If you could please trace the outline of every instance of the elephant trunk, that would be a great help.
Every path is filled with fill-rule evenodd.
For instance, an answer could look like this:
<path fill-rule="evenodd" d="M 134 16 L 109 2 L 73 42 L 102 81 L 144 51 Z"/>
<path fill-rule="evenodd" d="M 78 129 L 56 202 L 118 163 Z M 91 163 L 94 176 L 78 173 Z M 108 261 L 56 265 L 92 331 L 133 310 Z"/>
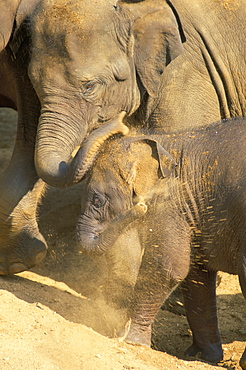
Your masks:
<path fill-rule="evenodd" d="M 73 134 L 74 138 L 65 131 L 63 140 L 58 139 L 54 128 L 53 134 L 42 128 L 42 122 L 39 126 L 37 136 L 35 155 L 35 164 L 38 175 L 49 185 L 60 188 L 68 187 L 82 180 L 92 164 L 100 148 L 104 141 L 114 134 L 119 133 L 126 135 L 129 130 L 127 127 L 122 121 L 125 115 L 125 112 L 121 112 L 116 118 L 106 123 L 93 131 L 81 144 L 79 132 Z M 77 144 L 79 148 L 75 156 L 72 155 Z M 64 141 L 65 145 L 61 145 Z"/>
<path fill-rule="evenodd" d="M 116 241 L 125 228 L 138 218 L 144 215 L 147 210 L 147 206 L 143 203 L 138 203 L 131 209 L 113 219 L 109 224 L 105 227 L 97 221 L 91 221 L 90 217 L 85 214 L 81 215 L 78 221 L 76 232 L 76 237 L 78 246 L 80 247 L 81 251 L 87 254 L 93 254 L 100 255 L 106 253 L 113 245 Z"/>

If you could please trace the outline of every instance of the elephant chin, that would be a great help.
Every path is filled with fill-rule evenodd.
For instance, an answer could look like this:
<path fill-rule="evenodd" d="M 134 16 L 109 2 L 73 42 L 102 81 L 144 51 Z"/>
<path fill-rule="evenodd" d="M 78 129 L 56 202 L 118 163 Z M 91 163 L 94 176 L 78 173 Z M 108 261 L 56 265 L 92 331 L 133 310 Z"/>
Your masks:
<path fill-rule="evenodd" d="M 63 155 L 55 155 L 53 145 L 49 145 L 50 148 L 46 149 L 42 144 L 42 140 L 37 139 L 35 158 L 35 164 L 37 172 L 40 178 L 48 184 L 54 187 L 63 188 L 71 186 L 83 180 L 84 176 L 91 166 L 96 157 L 100 148 L 104 141 L 114 134 L 119 133 L 123 135 L 127 135 L 129 131 L 128 127 L 123 123 L 123 119 L 126 113 L 127 112 L 121 111 L 116 118 L 106 123 L 93 131 L 82 143 L 74 157 L 70 154 L 68 159 L 64 160 Z"/>

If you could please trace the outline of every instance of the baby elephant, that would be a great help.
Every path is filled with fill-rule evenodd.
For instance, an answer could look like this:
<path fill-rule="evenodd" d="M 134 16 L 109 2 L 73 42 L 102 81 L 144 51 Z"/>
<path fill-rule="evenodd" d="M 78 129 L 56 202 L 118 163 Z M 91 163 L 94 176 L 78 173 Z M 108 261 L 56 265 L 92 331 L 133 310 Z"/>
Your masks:
<path fill-rule="evenodd" d="M 131 325 L 125 339 L 128 342 L 150 345 L 151 325 L 159 308 L 174 288 L 181 282 L 188 322 L 193 334 L 193 343 L 186 351 L 187 356 L 194 356 L 200 353 L 201 358 L 210 362 L 219 362 L 223 356 L 220 334 L 218 328 L 216 306 L 216 274 L 218 270 L 238 275 L 244 297 L 246 298 L 246 117 L 219 122 L 198 130 L 171 134 L 165 134 L 160 131 L 150 135 L 140 134 L 109 140 L 88 175 L 85 201 L 77 226 L 77 239 L 81 248 L 89 253 L 120 253 L 117 244 L 119 239 L 124 239 L 127 246 L 129 230 L 137 230 L 142 252 L 135 254 L 139 256 L 139 266 L 131 304 Z M 246 350 L 240 361 L 241 368 L 246 369 Z M 130 245 L 131 249 L 138 248 L 137 244 Z"/>

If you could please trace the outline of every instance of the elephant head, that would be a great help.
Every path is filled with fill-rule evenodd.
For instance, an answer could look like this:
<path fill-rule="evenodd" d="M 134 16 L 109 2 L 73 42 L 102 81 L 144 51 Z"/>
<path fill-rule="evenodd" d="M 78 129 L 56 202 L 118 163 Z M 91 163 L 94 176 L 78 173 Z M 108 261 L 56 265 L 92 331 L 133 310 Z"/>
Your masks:
<path fill-rule="evenodd" d="M 165 67 L 182 52 L 183 32 L 178 16 L 170 1 L 158 0 L 126 1 L 106 0 L 41 0 L 32 22 L 33 46 L 29 74 L 41 103 L 41 113 L 37 135 L 35 161 L 37 172 L 44 181 L 53 186 L 66 187 L 81 180 L 91 164 L 102 142 L 114 133 L 126 134 L 129 130 L 122 122 L 122 115 L 130 116 L 141 106 L 148 96 L 156 96 Z"/>
<path fill-rule="evenodd" d="M 106 144 L 103 148 L 102 154 L 96 160 L 90 171 L 87 181 L 86 189 L 82 203 L 82 212 L 79 218 L 77 226 L 77 239 L 79 247 L 85 252 L 98 254 L 106 252 L 116 241 L 124 229 L 133 222 L 137 220 L 147 212 L 150 201 L 158 191 L 160 184 L 162 190 L 163 182 L 168 180 L 174 175 L 176 163 L 172 156 L 155 140 L 130 136 L 119 140 L 117 139 Z"/>

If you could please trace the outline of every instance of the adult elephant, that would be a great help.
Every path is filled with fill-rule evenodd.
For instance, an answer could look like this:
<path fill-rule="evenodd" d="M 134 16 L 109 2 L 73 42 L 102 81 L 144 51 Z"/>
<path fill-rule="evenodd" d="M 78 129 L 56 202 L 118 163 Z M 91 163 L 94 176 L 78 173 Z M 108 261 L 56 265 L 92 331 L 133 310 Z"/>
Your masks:
<path fill-rule="evenodd" d="M 129 50 L 117 50 L 118 42 L 123 44 L 124 40 L 106 38 L 99 43 L 100 47 L 96 46 L 98 34 L 109 33 L 114 29 L 123 27 L 121 37 L 125 38 L 130 22 L 120 13 L 113 1 L 103 1 L 98 10 L 98 3 L 88 1 L 84 3 L 61 1 L 19 0 L 6 1 L 0 0 L 0 53 L 1 68 L 0 105 L 17 109 L 19 114 L 16 144 L 10 164 L 0 183 L 0 274 L 13 274 L 29 268 L 36 264 L 46 255 L 46 243 L 39 231 L 36 219 L 37 204 L 45 185 L 37 174 L 34 164 L 34 151 L 37 128 L 40 112 L 40 103 L 29 79 L 27 71 L 30 63 L 30 36 L 33 31 L 33 40 L 30 70 L 30 77 L 42 102 L 36 152 L 36 165 L 39 175 L 48 183 L 58 186 L 67 186 L 82 178 L 76 161 L 87 152 L 85 164 L 90 165 L 94 151 L 98 146 L 98 137 L 101 142 L 114 133 L 118 132 L 127 133 L 129 129 L 121 122 L 125 113 L 132 114 L 139 107 L 140 93 L 136 78 L 132 54 L 131 45 L 126 46 Z M 169 45 L 163 47 L 166 65 L 181 52 L 181 41 L 179 37 L 179 28 L 171 7 L 165 3 L 159 9 L 163 16 L 162 20 L 164 39 Z M 99 52 L 104 69 L 109 70 L 99 74 L 95 71 L 93 81 L 88 67 Z M 93 132 L 86 140 L 71 167 L 67 165 L 74 150 L 92 130 Z M 94 34 L 94 52 L 86 45 L 91 42 L 84 37 L 88 32 Z M 113 100 L 118 88 L 123 99 L 121 103 Z M 112 23 L 103 21 L 104 15 L 112 17 Z M 102 98 L 92 98 L 99 88 Z M 146 15 L 156 9 L 152 6 L 145 10 Z M 103 129 L 94 130 L 103 124 Z M 108 65 L 111 60 L 113 69 Z M 31 20 L 33 29 L 29 28 Z M 111 54 L 108 46 L 112 47 Z M 40 6 L 35 9 L 40 1 Z"/>
<path fill-rule="evenodd" d="M 98 1 L 92 0 L 66 2 L 66 0 L 50 1 L 43 0 L 40 4 L 33 20 L 33 43 L 34 47 L 30 67 L 30 76 L 41 103 L 41 113 L 37 137 L 35 162 L 38 173 L 42 179 L 51 185 L 61 187 L 72 185 L 81 179 L 80 168 L 91 164 L 95 150 L 90 144 L 96 142 L 96 148 L 110 135 L 118 131 L 127 132 L 121 121 L 125 111 L 130 117 L 139 107 L 146 91 L 151 95 L 155 94 L 160 83 L 160 77 L 166 65 L 181 53 L 183 33 L 177 14 L 169 2 L 163 1 L 145 1 L 137 3 L 121 2 L 117 4 L 115 0 Z M 87 134 L 94 130 L 93 136 L 89 136 L 89 143 L 86 150 L 83 141 Z M 71 162 L 71 155 L 78 146 L 82 147 Z M 151 71 L 152 75 L 148 75 L 146 71 Z"/>
<path fill-rule="evenodd" d="M 102 102 L 91 101 L 94 84 L 84 75 L 86 82 L 76 79 L 80 74 L 81 52 L 88 63 L 92 61 L 85 56 L 90 52 L 82 43 L 85 34 L 77 31 L 77 25 L 80 32 L 89 19 L 85 18 L 83 6 L 90 12 L 94 11 L 98 8 L 95 3 L 76 4 L 69 2 L 30 0 L 0 0 L 0 106 L 12 108 L 18 110 L 18 129 L 14 151 L 8 168 L 0 182 L 0 275 L 17 273 L 38 263 L 46 254 L 46 243 L 39 231 L 36 219 L 37 204 L 45 185 L 37 174 L 34 164 L 34 150 L 40 110 L 39 100 L 28 76 L 28 68 L 30 60 L 31 38 L 30 20 L 32 20 L 33 38 L 33 54 L 31 61 L 30 76 L 42 101 L 42 112 L 38 137 L 36 162 L 39 174 L 48 182 L 62 187 L 73 182 L 54 175 L 58 165 L 60 173 L 67 168 L 66 161 L 76 146 L 80 144 L 90 131 L 94 131 L 83 145 L 82 158 L 87 151 L 99 136 L 101 141 L 116 132 L 126 133 L 129 129 L 121 122 L 125 111 L 129 114 L 137 109 L 139 102 L 139 93 L 135 75 L 129 65 L 130 59 L 125 57 L 124 61 L 117 62 L 117 53 L 105 54 L 104 68 L 108 59 L 115 56 L 114 71 L 106 77 L 105 83 L 110 83 L 110 96 L 105 96 Z M 115 2 L 106 2 L 101 4 L 101 11 L 95 16 L 91 13 L 87 31 L 102 33 L 107 26 L 101 17 L 105 13 L 118 13 Z M 125 99 L 120 107 L 113 103 L 114 87 L 116 80 Z M 165 4 L 166 11 L 170 16 L 172 28 L 178 38 L 178 27 L 171 8 Z M 180 40 L 178 40 L 178 51 L 173 47 L 166 59 L 166 64 L 180 52 Z M 42 163 L 48 164 L 50 154 L 52 158 L 51 169 L 46 173 Z M 82 176 L 72 174 L 77 168 L 76 164 L 69 172 L 75 177 L 74 182 Z M 103 58 L 106 39 L 102 43 L 101 51 L 95 48 Z M 50 125 L 46 134 L 42 127 L 46 119 Z M 61 145 L 67 154 L 61 159 Z M 91 23 L 97 19 L 98 27 L 92 28 Z M 111 44 L 117 50 L 117 40 L 112 40 Z M 94 130 L 97 125 L 104 125 L 103 130 Z M 163 24 L 166 28 L 169 24 L 164 16 Z M 40 1 L 40 6 L 33 17 L 35 8 Z M 46 153 L 46 143 L 52 150 Z M 131 84 L 126 81 L 131 73 Z M 56 149 L 52 142 L 52 137 L 57 144 Z M 102 80 L 98 85 L 104 87 Z M 121 27 L 119 18 L 117 27 Z M 110 23 L 109 31 L 114 24 Z M 107 113 L 109 103 L 111 108 Z M 87 158 L 89 165 L 91 160 Z"/>
<path fill-rule="evenodd" d="M 32 13 L 39 0 L 0 0 L 0 107 L 9 107 L 18 111 L 18 125 L 16 143 L 10 164 L 0 183 L 0 275 L 8 273 L 12 274 L 27 269 L 38 263 L 46 255 L 46 243 L 39 231 L 36 219 L 37 202 L 44 186 L 43 182 L 38 178 L 33 161 L 36 132 L 40 110 L 40 104 L 28 77 L 27 71 L 29 60 L 30 38 L 27 25 L 27 19 Z"/>
<path fill-rule="evenodd" d="M 110 123 L 123 111 L 127 113 L 126 121 L 131 125 L 140 125 L 148 128 L 162 126 L 168 131 L 184 128 L 188 125 L 197 126 L 202 122 L 209 123 L 226 117 L 246 115 L 245 27 L 246 5 L 245 0 L 233 0 L 229 4 L 223 0 L 173 1 L 174 7 L 169 0 L 128 0 L 115 2 L 115 0 L 86 0 L 82 1 L 52 0 L 42 0 L 33 19 L 33 50 L 30 68 L 30 76 L 41 103 L 41 114 L 38 128 L 35 160 L 37 172 L 43 180 L 51 185 L 61 187 L 72 185 L 81 179 L 84 172 L 91 163 L 95 152 L 116 126 Z M 89 142 L 86 151 L 82 140 L 94 129 L 94 135 Z M 182 52 L 183 31 L 179 19 L 181 19 L 188 39 Z M 72 160 L 73 154 L 77 147 L 81 148 Z M 90 143 L 96 144 L 90 152 Z M 89 150 L 89 160 L 84 159 Z M 97 130 L 103 124 L 103 131 Z"/>

